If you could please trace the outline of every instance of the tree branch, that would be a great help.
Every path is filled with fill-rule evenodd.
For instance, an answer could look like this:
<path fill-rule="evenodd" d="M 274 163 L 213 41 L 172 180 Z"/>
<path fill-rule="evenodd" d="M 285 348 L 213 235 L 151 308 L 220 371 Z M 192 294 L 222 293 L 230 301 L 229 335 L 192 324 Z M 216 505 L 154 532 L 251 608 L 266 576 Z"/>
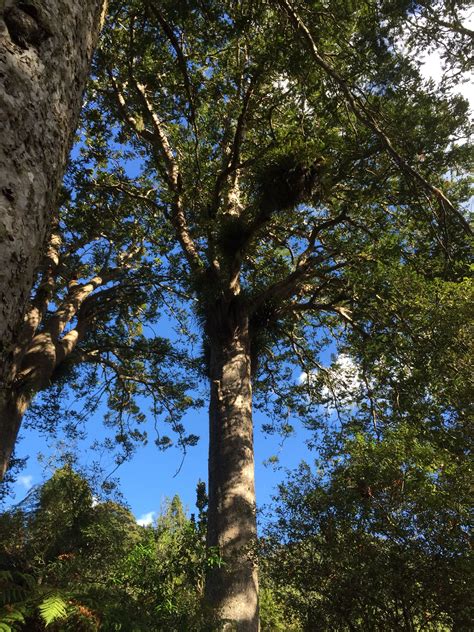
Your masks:
<path fill-rule="evenodd" d="M 430 15 L 430 18 L 438 25 L 449 30 L 468 37 L 474 40 L 474 31 L 468 28 L 459 22 L 448 22 L 438 17 L 431 7 L 427 6 L 423 6 Z"/>
<path fill-rule="evenodd" d="M 237 121 L 230 155 L 226 155 L 223 168 L 217 176 L 213 194 L 212 213 L 215 217 L 219 206 L 219 197 L 221 193 L 228 176 L 237 171 L 239 167 L 241 149 L 245 138 L 246 120 L 248 113 L 250 101 L 261 72 L 257 72 L 250 81 L 242 101 L 242 106 Z"/>
<path fill-rule="evenodd" d="M 178 65 L 182 75 L 185 89 L 189 105 L 191 117 L 191 122 L 194 132 L 196 140 L 197 142 L 198 134 L 196 116 L 196 110 L 194 102 L 194 91 L 188 73 L 186 59 L 178 39 L 175 34 L 171 26 L 167 21 L 162 13 L 154 2 L 147 2 L 147 5 L 155 16 L 172 46 L 176 54 Z"/>
<path fill-rule="evenodd" d="M 171 190 L 174 194 L 174 200 L 172 206 L 172 222 L 177 232 L 177 237 L 188 261 L 195 271 L 202 268 L 202 262 L 195 244 L 190 235 L 183 206 L 182 193 L 182 183 L 180 171 L 169 140 L 164 125 L 156 113 L 148 97 L 147 91 L 145 86 L 133 80 L 140 97 L 145 110 L 151 118 L 156 138 L 160 147 L 162 156 L 165 160 L 167 172 L 167 179 Z"/>
<path fill-rule="evenodd" d="M 141 129 L 136 118 L 130 113 L 127 106 L 127 102 L 122 92 L 119 87 L 116 79 L 113 75 L 112 71 L 110 69 L 107 71 L 113 91 L 118 109 L 122 119 L 132 130 L 136 135 L 149 144 L 154 145 L 155 142 L 155 138 L 153 133 L 146 129 Z"/>
<path fill-rule="evenodd" d="M 46 312 L 53 292 L 56 284 L 56 278 L 60 262 L 60 256 L 61 238 L 56 225 L 52 230 L 46 254 L 44 258 L 43 271 L 37 288 L 29 309 L 26 315 L 15 346 L 14 353 L 14 372 L 18 370 L 23 356 L 34 337 L 41 323 Z"/>
<path fill-rule="evenodd" d="M 329 255 L 321 256 L 308 257 L 297 264 L 296 269 L 283 279 L 271 285 L 257 296 L 252 303 L 252 311 L 255 311 L 264 304 L 269 301 L 276 301 L 283 302 L 298 292 L 298 287 L 309 277 L 314 276 L 324 277 L 328 274 L 346 266 L 348 262 L 343 262 L 316 271 L 314 266 L 319 265 L 332 256 L 330 253 Z"/>
<path fill-rule="evenodd" d="M 302 35 L 312 54 L 313 59 L 336 84 L 345 97 L 350 108 L 358 120 L 374 132 L 380 140 L 392 159 L 399 168 L 421 184 L 427 191 L 437 199 L 444 213 L 447 208 L 459 219 L 466 233 L 471 235 L 472 231 L 469 224 L 461 212 L 457 210 L 443 192 L 424 178 L 422 174 L 412 167 L 394 146 L 391 140 L 365 105 L 360 97 L 358 97 L 348 85 L 346 81 L 335 69 L 332 65 L 328 63 L 320 53 L 309 29 L 296 12 L 288 0 L 275 0 L 287 16 L 294 29 Z"/>
<path fill-rule="evenodd" d="M 165 163 L 168 178 L 168 182 L 173 191 L 177 192 L 179 181 L 179 169 L 165 128 L 165 124 L 159 118 L 148 96 L 146 86 L 140 83 L 132 76 L 131 80 L 138 94 L 144 110 L 151 120 L 154 132 L 153 134 L 154 144 L 158 146 Z"/>

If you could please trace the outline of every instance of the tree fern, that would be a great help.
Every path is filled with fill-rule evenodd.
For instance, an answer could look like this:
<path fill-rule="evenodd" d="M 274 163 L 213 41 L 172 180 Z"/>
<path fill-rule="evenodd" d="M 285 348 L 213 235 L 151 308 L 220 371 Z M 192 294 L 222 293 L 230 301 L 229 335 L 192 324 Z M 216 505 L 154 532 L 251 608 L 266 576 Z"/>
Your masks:
<path fill-rule="evenodd" d="M 0 570 L 0 632 L 12 632 L 14 623 L 22 623 L 25 621 L 26 601 L 30 592 L 35 584 L 34 578 L 30 575 L 18 572 L 13 572 L 6 570 Z"/>
<path fill-rule="evenodd" d="M 39 586 L 33 576 L 15 571 L 0 570 L 0 632 L 14 632 L 14 623 L 22 623 L 37 610 L 46 626 L 60 619 L 66 619 L 78 613 L 84 614 L 85 608 L 79 604 L 71 607 L 68 599 L 69 595 L 62 595 L 57 592 L 52 592 L 52 588 L 44 585 Z"/>

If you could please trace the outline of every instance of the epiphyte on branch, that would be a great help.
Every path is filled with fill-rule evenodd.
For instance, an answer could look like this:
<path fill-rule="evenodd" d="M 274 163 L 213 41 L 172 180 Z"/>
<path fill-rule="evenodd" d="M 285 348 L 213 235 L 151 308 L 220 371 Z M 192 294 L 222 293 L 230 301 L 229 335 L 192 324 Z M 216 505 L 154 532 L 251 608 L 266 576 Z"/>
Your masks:
<path fill-rule="evenodd" d="M 290 152 L 276 157 L 266 165 L 258 175 L 259 201 L 260 208 L 265 214 L 291 209 L 301 203 L 309 201 L 317 187 L 323 165 L 323 160 L 305 161 Z"/>

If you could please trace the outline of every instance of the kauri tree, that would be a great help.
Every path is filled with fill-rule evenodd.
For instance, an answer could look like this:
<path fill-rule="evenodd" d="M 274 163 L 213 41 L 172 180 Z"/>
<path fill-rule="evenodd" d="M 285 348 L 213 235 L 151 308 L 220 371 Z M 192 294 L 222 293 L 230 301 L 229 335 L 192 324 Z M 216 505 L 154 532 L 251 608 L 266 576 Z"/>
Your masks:
<path fill-rule="evenodd" d="M 253 544 L 256 537 L 252 413 L 253 393 L 277 411 L 309 409 L 291 378 L 294 365 L 311 350 L 314 368 L 317 354 L 330 334 L 344 336 L 344 327 L 358 327 L 355 315 L 364 314 L 364 293 L 357 288 L 362 279 L 373 277 L 379 260 L 390 266 L 410 266 L 410 253 L 421 248 L 436 261 L 434 274 L 452 275 L 452 261 L 464 258 L 466 223 L 458 205 L 469 196 L 462 176 L 468 155 L 466 147 L 450 140 L 466 134 L 466 102 L 425 89 L 416 66 L 395 47 L 396 32 L 409 10 L 380 12 L 374 4 L 309 4 L 294 5 L 283 2 L 188 2 L 184 4 L 138 2 L 116 6 L 96 62 L 94 82 L 89 101 L 90 134 L 101 111 L 105 113 L 110 139 L 131 144 L 140 170 L 130 194 L 142 193 L 142 213 L 151 235 L 158 224 L 168 226 L 166 241 L 156 232 L 155 249 L 166 257 L 175 287 L 186 296 L 202 327 L 203 361 L 210 388 L 210 427 L 208 545 L 218 547 L 226 564 L 208 574 L 207 597 L 223 618 L 242 630 L 258 629 L 258 583 Z M 127 189 L 129 182 L 103 173 L 111 186 Z"/>
<path fill-rule="evenodd" d="M 96 43 L 105 7 L 104 0 L 90 0 L 80 5 L 69 0 L 51 0 L 47 2 L 23 2 L 4 0 L 0 3 L 0 113 L 2 124 L 0 150 L 0 479 L 4 476 L 13 443 L 17 433 L 17 422 L 5 410 L 17 369 L 26 350 L 17 342 L 28 300 L 50 231 L 56 199 L 77 123 L 93 50 Z M 29 313 L 28 317 L 31 326 L 37 315 Z"/>
<path fill-rule="evenodd" d="M 293 412 L 317 422 L 318 405 L 326 392 L 321 380 L 311 379 L 320 361 L 319 352 L 336 338 L 340 349 L 356 344 L 351 331 L 368 339 L 379 330 L 388 337 L 400 327 L 400 319 L 383 320 L 389 306 L 382 290 L 375 308 L 371 289 L 390 287 L 393 277 L 406 270 L 456 284 L 465 273 L 466 224 L 461 205 L 470 196 L 464 176 L 469 154 L 461 139 L 467 135 L 466 102 L 424 85 L 415 63 L 397 44 L 397 36 L 413 10 L 411 6 L 369 3 L 269 2 L 135 2 L 111 4 L 111 15 L 96 62 L 86 110 L 87 143 L 98 148 L 94 178 L 98 190 L 117 194 L 116 217 L 120 217 L 120 200 L 124 195 L 135 202 L 134 217 L 146 228 L 148 261 L 160 260 L 159 272 L 199 324 L 202 342 L 202 369 L 209 383 L 209 476 L 208 547 L 217 547 L 224 563 L 209 570 L 206 585 L 207 600 L 229 626 L 249 632 L 259 628 L 252 406 L 257 403 L 281 418 Z M 111 168 L 118 145 L 126 146 L 136 174 L 133 179 Z M 364 382 L 367 406 L 373 402 L 371 380 Z M 309 377 L 298 385 L 296 378 L 303 368 Z"/>

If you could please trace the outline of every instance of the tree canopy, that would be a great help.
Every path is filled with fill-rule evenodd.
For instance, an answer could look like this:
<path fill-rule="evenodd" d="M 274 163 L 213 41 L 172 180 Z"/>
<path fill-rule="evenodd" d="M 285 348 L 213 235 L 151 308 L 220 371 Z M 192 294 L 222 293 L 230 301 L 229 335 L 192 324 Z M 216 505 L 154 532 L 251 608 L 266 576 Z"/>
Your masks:
<path fill-rule="evenodd" d="M 109 15 L 95 59 L 81 129 L 80 156 L 71 168 L 68 190 L 32 306 L 42 314 L 24 349 L 25 386 L 29 394 L 66 369 L 65 380 L 85 397 L 93 387 L 106 392 L 117 439 L 130 453 L 130 438 L 145 433 L 129 421 L 146 422 L 142 398 L 149 397 L 153 414 L 167 410 L 184 447 L 197 441 L 180 424 L 181 413 L 192 403 L 185 382 L 208 382 L 210 424 L 208 548 L 217 548 L 223 561 L 207 571 L 207 598 L 220 617 L 245 630 L 258 630 L 258 599 L 252 405 L 268 413 L 267 429 L 290 433 L 292 420 L 298 418 L 315 431 L 315 441 L 327 463 L 315 476 L 304 470 L 286 489 L 290 515 L 314 496 L 318 502 L 300 528 L 305 532 L 318 524 L 315 550 L 310 539 L 298 535 L 296 544 L 283 542 L 282 560 L 309 550 L 329 587 L 317 612 L 329 630 L 343 609 L 331 609 L 331 600 L 346 599 L 352 613 L 348 629 L 430 625 L 433 591 L 418 593 L 416 609 L 409 608 L 418 584 L 429 576 L 433 542 L 441 539 L 442 556 L 464 542 L 464 517 L 443 518 L 440 535 L 432 524 L 456 486 L 464 471 L 465 434 L 469 412 L 467 345 L 469 341 L 469 227 L 464 209 L 469 197 L 468 102 L 448 89 L 467 65 L 469 31 L 460 22 L 464 4 L 385 2 L 233 2 L 150 2 L 110 2 Z M 326 564 L 339 564 L 339 543 L 370 553 L 386 574 L 401 564 L 392 586 L 379 585 L 385 597 L 417 558 L 421 576 L 413 575 L 404 599 L 384 611 L 352 600 L 350 569 L 371 574 L 374 566 L 342 557 L 344 569 L 335 584 Z M 429 38 L 445 45 L 446 80 L 442 90 L 422 78 L 416 57 Z M 440 596 L 437 625 L 465 625 L 464 609 L 455 620 L 453 600 Z M 176 317 L 177 336 L 170 341 L 141 327 L 151 321 L 158 329 L 164 312 Z M 56 355 L 48 373 L 37 361 L 37 342 L 46 336 Z M 338 518 L 335 549 L 322 523 L 332 519 Z M 30 355 L 44 382 L 28 385 Z M 303 620 L 314 626 L 313 604 L 303 600 Z M 67 362 L 56 360 L 71 338 L 75 339 Z M 47 398 L 38 415 L 57 410 Z M 332 368 L 323 360 L 331 350 L 336 355 Z M 402 556 L 401 541 L 410 551 Z"/>

